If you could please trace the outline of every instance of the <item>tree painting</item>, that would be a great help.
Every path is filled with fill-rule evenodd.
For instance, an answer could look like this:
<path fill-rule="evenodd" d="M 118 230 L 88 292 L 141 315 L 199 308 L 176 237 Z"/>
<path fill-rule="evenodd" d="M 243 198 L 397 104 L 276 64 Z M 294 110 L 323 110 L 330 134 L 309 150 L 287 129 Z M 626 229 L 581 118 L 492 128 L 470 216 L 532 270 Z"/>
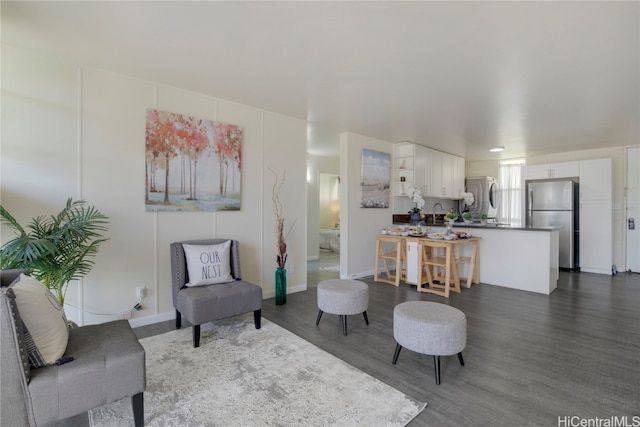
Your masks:
<path fill-rule="evenodd" d="M 145 181 L 145 203 L 147 211 L 201 211 L 240 210 L 241 168 L 241 149 L 243 138 L 243 130 L 235 125 L 149 109 L 146 112 Z"/>

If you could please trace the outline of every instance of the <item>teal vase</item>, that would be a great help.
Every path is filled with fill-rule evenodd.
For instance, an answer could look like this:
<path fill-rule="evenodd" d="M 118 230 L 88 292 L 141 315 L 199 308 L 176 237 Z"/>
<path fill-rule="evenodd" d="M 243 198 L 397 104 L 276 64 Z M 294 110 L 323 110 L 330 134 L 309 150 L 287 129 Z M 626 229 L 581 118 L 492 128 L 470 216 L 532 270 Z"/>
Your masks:
<path fill-rule="evenodd" d="M 275 272 L 275 291 L 276 305 L 282 305 L 286 304 L 287 289 L 286 288 L 286 268 L 277 268 Z"/>

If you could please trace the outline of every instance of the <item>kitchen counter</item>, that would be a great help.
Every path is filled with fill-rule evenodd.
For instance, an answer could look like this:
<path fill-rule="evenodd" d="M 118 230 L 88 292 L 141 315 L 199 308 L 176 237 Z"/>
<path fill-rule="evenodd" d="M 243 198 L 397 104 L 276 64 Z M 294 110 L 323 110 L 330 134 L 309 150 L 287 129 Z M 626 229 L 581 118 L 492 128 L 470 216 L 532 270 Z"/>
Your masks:
<path fill-rule="evenodd" d="M 488 223 L 484 225 L 480 223 L 465 224 L 464 222 L 454 222 L 453 227 L 455 228 L 466 227 L 476 229 L 484 228 L 482 229 L 507 230 L 516 230 L 539 231 L 544 231 L 549 232 L 554 230 L 558 230 L 562 227 L 551 227 L 517 226 L 512 226 L 508 224 L 492 223 Z M 427 227 L 446 227 L 446 222 L 437 222 L 435 223 L 423 223 L 420 225 Z M 411 224 L 400 222 L 395 222 L 393 226 L 410 226 Z"/>
<path fill-rule="evenodd" d="M 461 223 L 454 223 L 455 231 L 468 231 L 471 235 L 480 237 L 480 282 L 482 283 L 545 294 L 549 294 L 556 289 L 559 272 L 559 232 L 557 227 L 541 228 L 524 227 L 468 225 Z M 425 225 L 435 232 L 446 232 L 445 224 L 439 225 Z M 469 248 L 463 248 L 461 256 L 469 256 Z M 461 275 L 465 275 L 467 271 L 461 271 Z"/>

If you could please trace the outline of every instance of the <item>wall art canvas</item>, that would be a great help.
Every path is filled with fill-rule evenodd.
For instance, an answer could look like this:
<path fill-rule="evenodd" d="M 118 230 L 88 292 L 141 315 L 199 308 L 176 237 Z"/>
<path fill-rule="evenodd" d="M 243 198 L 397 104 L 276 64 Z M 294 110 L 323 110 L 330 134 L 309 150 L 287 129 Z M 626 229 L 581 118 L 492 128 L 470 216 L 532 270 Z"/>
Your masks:
<path fill-rule="evenodd" d="M 150 109 L 146 111 L 145 205 L 147 211 L 202 211 L 239 210 L 241 199 L 241 151 L 243 139 L 243 130 L 235 125 Z"/>
<path fill-rule="evenodd" d="M 367 149 L 363 149 L 362 154 L 361 199 L 360 208 L 389 208 L 390 198 L 390 166 L 391 158 L 390 154 Z"/>

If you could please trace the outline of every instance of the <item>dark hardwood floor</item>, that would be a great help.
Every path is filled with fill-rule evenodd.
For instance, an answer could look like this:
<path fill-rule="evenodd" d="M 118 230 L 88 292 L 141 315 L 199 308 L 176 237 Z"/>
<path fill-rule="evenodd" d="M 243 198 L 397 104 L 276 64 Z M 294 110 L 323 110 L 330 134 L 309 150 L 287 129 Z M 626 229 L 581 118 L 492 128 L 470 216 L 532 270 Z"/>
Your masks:
<path fill-rule="evenodd" d="M 319 326 L 315 326 L 317 311 L 315 286 L 304 292 L 289 295 L 286 306 L 275 306 L 274 300 L 264 300 L 263 316 L 419 401 L 428 401 L 428 407 L 409 425 L 417 426 L 557 426 L 560 417 L 602 418 L 627 415 L 630 423 L 640 412 L 640 275 L 623 273 L 613 277 L 586 273 L 561 272 L 558 289 L 548 296 L 487 285 L 475 285 L 459 294 L 453 293 L 449 300 L 433 295 L 416 293 L 415 287 L 407 285 L 396 287 L 364 279 L 370 285 L 369 326 L 365 325 L 362 316 L 349 316 L 347 337 L 342 335 L 338 316 L 324 315 Z M 393 309 L 396 304 L 411 300 L 437 301 L 458 308 L 466 314 L 468 325 L 467 347 L 464 351 L 465 367 L 460 366 L 455 356 L 441 358 L 442 384 L 435 385 L 433 358 L 403 349 L 396 366 L 391 363 L 395 346 L 393 335 Z"/>
<path fill-rule="evenodd" d="M 428 402 L 427 407 L 409 426 L 560 426 L 559 419 L 573 416 L 588 419 L 628 416 L 627 423 L 633 423 L 633 416 L 640 416 L 640 275 L 626 273 L 610 276 L 585 273 L 561 272 L 557 290 L 548 296 L 482 284 L 452 295 L 448 300 L 434 295 L 417 293 L 415 287 L 403 284 L 399 287 L 373 282 L 371 277 L 363 279 L 371 287 L 368 314 L 370 325 L 366 326 L 362 316 L 348 316 L 348 336 L 343 336 L 338 316 L 325 314 L 317 327 L 316 281 L 338 276 L 311 268 L 309 272 L 309 290 L 288 295 L 287 305 L 276 306 L 273 299 L 264 300 L 263 308 L 264 317 L 417 400 Z M 433 358 L 403 348 L 396 366 L 391 363 L 395 346 L 393 335 L 393 307 L 399 303 L 411 300 L 435 301 L 457 307 L 465 313 L 468 322 L 467 345 L 463 353 L 466 366 L 460 366 L 456 356 L 441 357 L 442 384 L 435 385 Z M 175 322 L 169 321 L 134 329 L 140 338 L 172 330 Z"/>
<path fill-rule="evenodd" d="M 612 276 L 583 273 L 561 272 L 558 289 L 548 296 L 482 284 L 452 295 L 449 300 L 429 294 L 417 294 L 414 286 L 402 285 L 398 288 L 364 279 L 370 285 L 369 326 L 365 325 L 362 316 L 348 316 L 348 336 L 342 336 L 339 317 L 325 314 L 317 328 L 315 322 L 317 314 L 315 277 L 322 279 L 337 276 L 311 270 L 309 290 L 289 295 L 286 306 L 276 306 L 273 299 L 264 300 L 264 317 L 417 400 L 428 402 L 428 407 L 409 425 L 421 426 L 558 426 L 559 417 L 604 418 L 615 416 L 640 416 L 640 275 L 624 273 Z M 393 335 L 393 306 L 408 300 L 436 301 L 458 308 L 466 314 L 468 325 L 467 347 L 464 351 L 465 367 L 460 366 L 455 356 L 441 358 L 442 384 L 435 385 L 433 358 L 403 349 L 396 366 L 391 363 L 395 346 Z M 141 328 L 136 331 L 140 337 L 171 330 L 173 321 Z"/>

